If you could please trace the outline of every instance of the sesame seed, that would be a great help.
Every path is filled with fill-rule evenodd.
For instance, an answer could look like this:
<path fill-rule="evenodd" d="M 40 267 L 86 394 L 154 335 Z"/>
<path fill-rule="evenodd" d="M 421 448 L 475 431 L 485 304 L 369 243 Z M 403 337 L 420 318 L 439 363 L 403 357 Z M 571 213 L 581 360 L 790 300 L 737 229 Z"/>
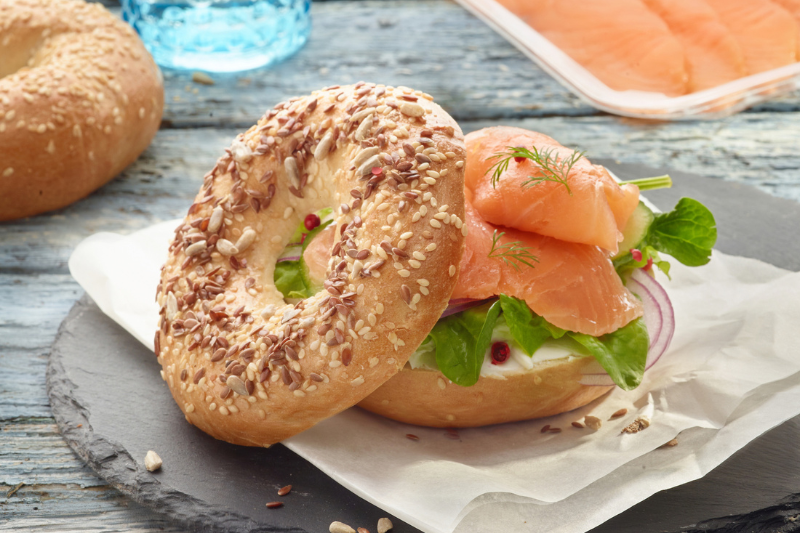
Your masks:
<path fill-rule="evenodd" d="M 456 167 L 458 168 L 462 168 L 464 166 L 464 162 L 463 161 L 460 161 L 456 162 Z"/>
<path fill-rule="evenodd" d="M 456 268 L 455 265 L 450 265 L 449 270 L 449 275 L 450 277 L 454 276 L 456 272 Z"/>
<path fill-rule="evenodd" d="M 410 276 L 410 271 L 409 271 L 405 269 L 401 269 L 403 270 L 399 270 L 398 273 L 400 276 L 405 278 Z"/>
<path fill-rule="evenodd" d="M 11 176 L 14 172 L 14 169 L 11 167 L 7 167 L 3 172 L 3 177 L 7 177 Z"/>
<path fill-rule="evenodd" d="M 439 221 L 435 219 L 431 219 L 429 222 L 431 226 L 438 229 L 442 227 L 442 225 Z"/>

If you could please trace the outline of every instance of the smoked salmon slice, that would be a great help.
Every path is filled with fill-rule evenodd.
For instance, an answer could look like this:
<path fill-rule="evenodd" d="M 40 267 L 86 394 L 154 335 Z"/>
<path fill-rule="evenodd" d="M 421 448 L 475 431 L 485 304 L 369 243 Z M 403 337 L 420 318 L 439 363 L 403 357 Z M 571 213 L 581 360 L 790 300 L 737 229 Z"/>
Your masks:
<path fill-rule="evenodd" d="M 706 3 L 696 0 L 643 0 L 644 4 L 663 20 L 685 49 L 689 80 L 689 91 L 694 92 L 720 85 L 745 76 L 748 74 L 742 49 L 731 31 L 724 25 L 715 11 Z"/>
<path fill-rule="evenodd" d="M 524 299 L 532 311 L 562 329 L 598 336 L 615 331 L 643 314 L 641 302 L 623 285 L 607 255 L 595 246 L 566 242 L 536 234 L 505 228 L 497 228 L 484 220 L 470 201 L 467 192 L 466 213 L 467 233 L 465 251 L 461 259 L 459 279 L 451 298 L 472 298 L 481 299 L 502 294 Z M 500 243 L 520 241 L 538 259 L 533 268 L 522 264 L 517 269 L 496 257 L 489 257 L 495 229 L 507 233 L 501 238 Z"/>
<path fill-rule="evenodd" d="M 497 0 L 612 89 L 621 91 L 634 90 L 662 93 L 668 96 L 679 96 L 687 93 L 689 88 L 684 49 L 665 23 L 639 0 Z"/>
<path fill-rule="evenodd" d="M 798 25 L 798 28 L 800 28 L 800 0 L 771 0 L 775 3 L 779 5 L 789 12 L 793 17 Z M 797 60 L 800 61 L 800 37 L 797 40 Z"/>
<path fill-rule="evenodd" d="M 523 186 L 530 176 L 542 176 L 541 167 L 529 159 L 518 162 L 512 160 L 495 187 L 491 182 L 491 167 L 497 160 L 491 158 L 494 154 L 507 151 L 507 147 L 536 147 L 539 151 L 548 150 L 562 158 L 569 158 L 574 152 L 548 136 L 518 128 L 499 126 L 472 132 L 466 136 L 467 158 L 465 186 L 473 195 L 473 205 L 484 219 L 494 224 L 552 237 L 565 241 L 598 246 L 613 254 L 617 252 L 623 229 L 639 201 L 639 189 L 634 185 L 619 186 L 603 167 L 594 165 L 582 156 L 567 175 L 568 191 L 564 184 L 546 181 L 530 186 Z"/>
<path fill-rule="evenodd" d="M 731 31 L 741 46 L 749 75 L 788 65 L 797 61 L 798 41 L 798 25 L 789 12 L 780 6 L 768 0 L 703 0 L 716 11 L 722 21 Z"/>
<path fill-rule="evenodd" d="M 469 201 L 471 194 L 467 191 L 466 214 L 467 234 L 464 253 L 461 260 L 459 279 L 451 298 L 483 299 L 502 294 L 524 299 L 532 310 L 560 328 L 595 336 L 613 332 L 643 314 L 641 303 L 623 285 L 607 255 L 595 246 L 560 241 L 550 237 L 504 228 L 498 228 L 485 221 Z M 334 228 L 328 227 L 307 246 L 303 256 L 310 272 L 311 278 L 320 284 L 324 280 L 334 236 Z M 489 257 L 495 229 L 506 233 L 498 244 L 519 241 L 537 258 L 533 268 L 522 264 L 518 271 L 498 257 Z"/>

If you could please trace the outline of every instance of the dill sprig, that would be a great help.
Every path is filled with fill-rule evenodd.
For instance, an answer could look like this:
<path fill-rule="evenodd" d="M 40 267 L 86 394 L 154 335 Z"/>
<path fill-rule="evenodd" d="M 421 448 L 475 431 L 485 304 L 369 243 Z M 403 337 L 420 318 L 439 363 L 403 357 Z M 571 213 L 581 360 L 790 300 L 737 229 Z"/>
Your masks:
<path fill-rule="evenodd" d="M 521 185 L 524 189 L 547 181 L 563 184 L 571 196 L 572 194 L 567 179 L 572 168 L 583 156 L 585 152 L 574 151 L 569 157 L 559 160 L 558 154 L 555 148 L 538 150 L 534 145 L 531 150 L 523 147 L 515 147 L 507 146 L 507 152 L 498 152 L 488 159 L 498 159 L 487 172 L 493 171 L 491 182 L 495 188 L 501 176 L 507 170 L 511 160 L 517 158 L 523 158 L 531 160 L 541 168 L 543 176 L 529 176 Z"/>
<path fill-rule="evenodd" d="M 531 253 L 529 247 L 521 246 L 522 242 L 520 241 L 509 242 L 498 245 L 499 241 L 505 234 L 505 232 L 498 233 L 495 229 L 492 239 L 492 246 L 488 256 L 490 258 L 500 258 L 508 265 L 512 266 L 515 270 L 519 271 L 519 264 L 527 265 L 532 268 L 536 267 L 529 261 L 538 262 L 538 258 Z"/>

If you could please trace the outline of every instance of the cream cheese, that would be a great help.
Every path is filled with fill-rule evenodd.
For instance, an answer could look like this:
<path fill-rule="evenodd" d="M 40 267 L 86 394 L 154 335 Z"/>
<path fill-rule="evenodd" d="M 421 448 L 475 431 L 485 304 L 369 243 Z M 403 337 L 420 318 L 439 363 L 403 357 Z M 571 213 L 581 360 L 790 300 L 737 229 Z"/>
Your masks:
<path fill-rule="evenodd" d="M 514 339 L 502 314 L 498 319 L 492 334 L 492 340 L 489 347 L 486 351 L 481 369 L 480 376 L 504 379 L 506 375 L 517 373 L 532 369 L 536 364 L 547 361 L 566 358 L 585 357 L 589 355 L 581 345 L 569 338 L 549 339 L 530 357 Z M 431 370 L 438 370 L 435 358 L 435 345 L 432 340 L 421 345 L 408 360 L 412 369 L 421 368 Z M 510 357 L 502 364 L 492 364 L 491 353 L 491 344 L 500 341 L 506 342 L 510 350 Z"/>

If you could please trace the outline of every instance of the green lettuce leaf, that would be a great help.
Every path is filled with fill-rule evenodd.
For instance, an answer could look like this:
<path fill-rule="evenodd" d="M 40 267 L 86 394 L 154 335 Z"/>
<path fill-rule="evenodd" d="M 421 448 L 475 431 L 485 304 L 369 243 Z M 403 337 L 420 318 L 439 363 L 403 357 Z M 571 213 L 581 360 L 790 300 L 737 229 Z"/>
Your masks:
<path fill-rule="evenodd" d="M 565 334 L 565 330 L 557 328 L 538 315 L 534 315 L 524 300 L 501 294 L 499 297 L 505 319 L 515 340 L 530 357 L 550 338 L 560 338 Z"/>
<path fill-rule="evenodd" d="M 716 222 L 712 213 L 702 204 L 696 200 L 689 198 L 682 198 L 671 212 L 657 215 L 650 227 L 645 241 L 657 250 L 670 255 L 687 266 L 700 266 L 706 264 L 710 260 L 711 252 L 717 238 Z"/>
<path fill-rule="evenodd" d="M 438 321 L 429 335 L 436 347 L 436 362 L 441 372 L 452 382 L 462 386 L 470 386 L 475 384 L 479 378 L 485 352 L 491 340 L 493 330 L 501 309 L 498 301 L 494 302 L 447 317 Z"/>
<path fill-rule="evenodd" d="M 639 318 L 614 332 L 598 337 L 593 337 L 582 333 L 567 332 L 568 336 L 584 346 L 595 358 L 618 386 L 625 390 L 632 390 L 640 384 L 643 378 L 650 340 L 643 318 Z"/>
<path fill-rule="evenodd" d="M 306 298 L 312 295 L 302 275 L 302 271 L 299 260 L 295 261 L 287 261 L 276 263 L 274 278 L 275 285 L 285 298 Z"/>

